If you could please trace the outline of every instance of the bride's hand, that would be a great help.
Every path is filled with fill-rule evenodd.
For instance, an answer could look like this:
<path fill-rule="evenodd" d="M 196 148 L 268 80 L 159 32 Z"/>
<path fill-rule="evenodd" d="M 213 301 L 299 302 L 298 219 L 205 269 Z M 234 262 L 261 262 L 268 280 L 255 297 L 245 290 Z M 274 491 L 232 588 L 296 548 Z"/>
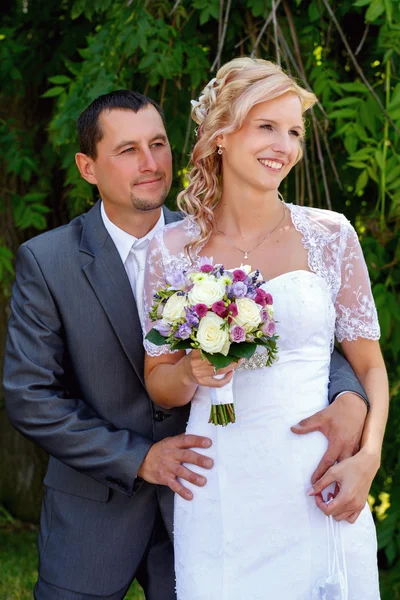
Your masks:
<path fill-rule="evenodd" d="M 188 380 L 202 386 L 221 388 L 231 381 L 234 371 L 240 363 L 234 362 L 227 367 L 217 370 L 215 370 L 213 365 L 207 360 L 203 360 L 199 350 L 193 350 L 181 359 L 184 363 L 184 373 Z M 215 375 L 224 375 L 224 377 L 219 379 L 214 378 Z"/>
<path fill-rule="evenodd" d="M 308 492 L 309 496 L 314 496 L 318 507 L 327 515 L 331 515 L 338 521 L 346 520 L 350 523 L 354 523 L 365 506 L 370 488 L 373 480 L 379 467 L 380 461 L 379 457 L 370 454 L 366 450 L 362 449 L 355 456 L 345 459 L 331 467 L 312 487 Z M 324 500 L 322 496 L 322 492 L 326 487 L 336 482 L 336 487 L 334 496 L 328 504 Z"/>

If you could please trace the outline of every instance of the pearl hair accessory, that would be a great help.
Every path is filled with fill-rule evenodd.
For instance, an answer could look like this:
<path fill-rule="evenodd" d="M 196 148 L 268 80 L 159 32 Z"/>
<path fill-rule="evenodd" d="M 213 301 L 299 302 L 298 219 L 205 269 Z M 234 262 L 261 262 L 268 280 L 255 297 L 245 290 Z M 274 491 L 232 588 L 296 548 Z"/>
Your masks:
<path fill-rule="evenodd" d="M 192 116 L 195 122 L 201 125 L 205 119 L 209 111 L 212 106 L 216 101 L 218 88 L 221 82 L 215 78 L 210 80 L 201 93 L 198 100 L 191 100 L 192 110 Z"/>

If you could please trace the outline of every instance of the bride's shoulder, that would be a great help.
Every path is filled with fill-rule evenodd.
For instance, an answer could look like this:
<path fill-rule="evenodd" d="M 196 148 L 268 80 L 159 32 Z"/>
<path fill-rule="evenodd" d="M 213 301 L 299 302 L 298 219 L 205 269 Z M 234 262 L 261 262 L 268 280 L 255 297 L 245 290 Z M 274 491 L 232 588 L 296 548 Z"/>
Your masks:
<path fill-rule="evenodd" d="M 351 224 L 344 214 L 330 210 L 298 205 L 288 205 L 291 211 L 293 222 L 301 228 L 307 227 L 307 229 L 323 231 L 333 234 L 335 233 L 339 234 L 344 231 L 352 228 Z"/>
<path fill-rule="evenodd" d="M 181 219 L 165 225 L 156 232 L 155 238 L 155 243 L 163 246 L 171 253 L 176 253 L 181 252 L 186 244 L 198 234 L 199 229 L 197 225 L 191 217 L 186 216 Z"/>

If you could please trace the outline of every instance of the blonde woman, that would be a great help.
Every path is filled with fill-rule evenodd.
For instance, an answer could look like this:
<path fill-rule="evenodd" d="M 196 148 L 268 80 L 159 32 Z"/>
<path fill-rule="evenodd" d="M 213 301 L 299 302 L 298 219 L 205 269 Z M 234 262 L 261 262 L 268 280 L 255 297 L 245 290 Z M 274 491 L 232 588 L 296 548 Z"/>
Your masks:
<path fill-rule="evenodd" d="M 145 306 L 150 307 L 153 293 L 166 275 L 196 265 L 202 257 L 210 257 L 230 270 L 244 262 L 259 270 L 266 281 L 265 289 L 273 295 L 279 338 L 279 360 L 271 367 L 265 368 L 257 355 L 237 368 L 227 367 L 223 381 L 213 380 L 214 368 L 195 353 L 168 353 L 168 348 L 154 347 L 146 340 L 145 380 L 151 398 L 162 407 L 177 407 L 192 403 L 187 432 L 211 438 L 213 446 L 204 452 L 215 460 L 212 471 L 196 468 L 205 487 L 190 486 L 195 493 L 191 503 L 175 495 L 175 564 L 178 600 L 309 600 L 313 598 L 362 600 L 379 598 L 375 530 L 368 506 L 356 517 L 354 506 L 365 507 L 369 487 L 378 468 L 388 405 L 387 376 L 378 343 L 379 328 L 368 275 L 356 232 L 342 214 L 284 203 L 277 192 L 282 181 L 301 158 L 304 135 L 303 115 L 317 100 L 270 61 L 240 57 L 223 66 L 201 94 L 191 113 L 198 126 L 188 187 L 179 195 L 179 206 L 188 217 L 161 230 L 149 246 Z M 321 432 L 298 437 L 289 430 L 293 423 L 326 406 L 330 358 L 335 336 L 372 401 L 358 455 L 333 466 L 311 490 L 310 478 L 328 444 Z M 233 376 L 237 422 L 224 428 L 208 424 L 209 398 L 207 387 L 225 385 Z M 333 506 L 320 492 L 333 482 L 351 487 L 355 504 L 332 521 Z"/>

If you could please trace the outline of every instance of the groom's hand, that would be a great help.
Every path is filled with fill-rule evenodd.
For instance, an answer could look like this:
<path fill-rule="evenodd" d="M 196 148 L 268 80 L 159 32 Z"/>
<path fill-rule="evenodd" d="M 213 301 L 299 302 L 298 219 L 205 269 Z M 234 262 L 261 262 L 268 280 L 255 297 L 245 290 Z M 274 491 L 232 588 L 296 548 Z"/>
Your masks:
<path fill-rule="evenodd" d="M 197 486 L 204 486 L 207 480 L 204 476 L 195 473 L 181 463 L 186 463 L 196 465 L 206 469 L 211 469 L 214 463 L 212 459 L 196 452 L 191 449 L 196 448 L 209 448 L 213 442 L 208 438 L 188 434 L 183 434 L 172 437 L 166 438 L 161 441 L 154 444 L 150 449 L 138 471 L 138 476 L 150 483 L 165 485 L 185 499 L 190 501 L 193 497 L 192 492 L 183 486 L 178 480 L 178 478 L 183 479 Z"/>
<path fill-rule="evenodd" d="M 350 457 L 358 452 L 367 411 L 364 401 L 356 394 L 349 392 L 341 395 L 326 408 L 303 420 L 291 428 L 291 431 L 297 434 L 305 434 L 316 431 L 322 432 L 328 440 L 328 447 L 311 479 L 312 484 L 319 480 L 335 463 Z"/>

